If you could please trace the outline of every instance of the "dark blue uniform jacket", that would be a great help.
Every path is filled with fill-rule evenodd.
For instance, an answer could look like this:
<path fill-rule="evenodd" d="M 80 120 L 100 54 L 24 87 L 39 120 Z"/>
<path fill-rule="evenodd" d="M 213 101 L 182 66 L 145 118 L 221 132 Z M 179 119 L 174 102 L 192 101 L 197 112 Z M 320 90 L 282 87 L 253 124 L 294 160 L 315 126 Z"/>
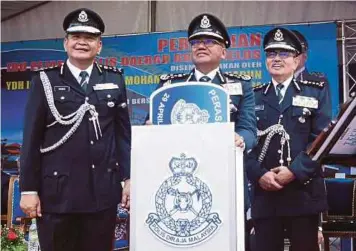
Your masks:
<path fill-rule="evenodd" d="M 46 126 L 55 121 L 45 97 L 44 89 L 39 74 L 35 75 L 32 82 L 25 113 L 25 121 L 23 143 L 21 154 L 21 172 L 20 183 L 21 191 L 38 191 L 43 212 L 59 213 L 96 212 L 114 206 L 120 202 L 122 189 L 120 181 L 130 178 L 131 129 L 127 106 L 126 90 L 123 76 L 120 69 L 104 67 L 95 64 L 85 93 L 66 65 L 60 67 L 45 70 L 52 87 L 55 105 L 60 114 L 64 116 L 74 112 L 86 101 L 94 106 L 99 114 L 102 137 L 97 140 L 90 113 L 86 113 L 77 130 L 65 143 L 54 150 L 46 153 L 40 153 L 40 148 L 44 148 L 52 145 L 62 138 L 72 126 L 56 124 L 50 128 Z M 119 87 L 115 89 L 94 90 L 92 86 L 103 83 L 111 83 Z"/>
<path fill-rule="evenodd" d="M 253 192 L 251 198 L 253 218 L 260 218 L 278 216 L 290 216 L 315 214 L 324 210 L 327 208 L 324 182 L 321 176 L 321 166 L 317 163 L 311 160 L 306 151 L 308 147 L 316 137 L 331 121 L 331 105 L 328 87 L 325 83 L 305 81 L 300 82 L 293 79 L 288 88 L 281 104 L 278 103 L 278 99 L 276 95 L 274 86 L 271 82 L 265 85 L 255 89 L 256 107 L 256 113 L 258 129 L 262 131 L 273 125 L 277 124 L 282 114 L 281 123 L 290 136 L 291 162 L 289 168 L 297 178 L 285 186 L 282 190 L 275 192 L 265 191 L 259 185 L 258 181 L 267 171 L 275 167 L 279 166 L 280 155 L 277 151 L 281 148 L 280 135 L 275 135 L 272 139 L 265 157 L 261 164 L 258 160 L 263 145 L 265 141 L 265 136 L 260 138 L 257 145 L 249 155 L 246 165 L 247 174 L 249 179 L 252 183 Z M 306 107 L 293 105 L 293 98 L 297 95 L 310 98 L 318 103 L 317 108 L 311 108 L 306 103 Z M 283 157 L 285 166 L 287 163 L 287 147 L 285 146 L 283 150 Z M 307 108 L 311 113 L 308 115 L 303 115 L 303 108 Z"/>

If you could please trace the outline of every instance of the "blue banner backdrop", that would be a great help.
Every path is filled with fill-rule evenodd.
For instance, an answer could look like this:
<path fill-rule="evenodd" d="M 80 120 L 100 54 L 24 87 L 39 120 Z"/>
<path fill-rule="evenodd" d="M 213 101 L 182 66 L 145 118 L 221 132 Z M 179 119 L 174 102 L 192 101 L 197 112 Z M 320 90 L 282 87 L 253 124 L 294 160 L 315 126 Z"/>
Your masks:
<path fill-rule="evenodd" d="M 103 50 L 97 61 L 102 64 L 125 68 L 125 78 L 128 91 L 128 102 L 130 110 L 131 121 L 133 125 L 143 123 L 148 111 L 149 96 L 156 88 L 159 82 L 159 76 L 164 73 L 188 73 L 193 67 L 190 58 L 190 50 L 185 31 L 158 33 L 103 37 Z M 7 139 L 7 143 L 22 143 L 23 113 L 31 78 L 32 70 L 43 67 L 54 66 L 63 62 L 66 58 L 66 54 L 63 48 L 63 39 L 51 39 L 49 40 L 10 42 L 1 44 L 2 69 L 1 84 L 2 88 L 1 111 L 1 127 L 2 139 Z M 252 84 L 259 84 L 269 81 L 270 77 L 265 67 L 265 57 L 262 46 L 263 35 L 274 26 L 255 26 L 251 27 L 230 27 L 229 32 L 232 42 L 226 59 L 221 64 L 222 71 L 230 71 L 242 74 L 248 74 L 253 78 Z M 333 115 L 337 113 L 339 100 L 337 60 L 336 23 L 323 23 L 319 24 L 297 25 L 285 26 L 299 31 L 307 38 L 309 46 L 308 59 L 306 65 L 309 71 L 316 71 L 321 72 L 329 79 L 332 97 Z"/>

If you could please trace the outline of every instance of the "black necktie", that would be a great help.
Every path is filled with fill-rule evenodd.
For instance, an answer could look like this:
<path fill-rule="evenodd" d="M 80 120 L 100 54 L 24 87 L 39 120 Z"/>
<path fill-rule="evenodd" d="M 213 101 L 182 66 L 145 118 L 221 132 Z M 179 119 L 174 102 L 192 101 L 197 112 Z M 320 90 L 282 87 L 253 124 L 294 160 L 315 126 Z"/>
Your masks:
<path fill-rule="evenodd" d="M 283 98 L 283 96 L 281 92 L 284 87 L 284 86 L 283 84 L 279 84 L 275 87 L 278 87 L 276 88 L 277 92 L 277 96 L 279 101 L 280 104 Z"/>
<path fill-rule="evenodd" d="M 79 76 L 81 77 L 80 85 L 83 89 L 85 92 L 87 88 L 87 77 L 89 76 L 87 72 L 85 71 L 81 71 Z"/>
<path fill-rule="evenodd" d="M 204 76 L 200 78 L 199 81 L 202 82 L 210 82 L 211 80 L 211 78 L 207 76 Z"/>

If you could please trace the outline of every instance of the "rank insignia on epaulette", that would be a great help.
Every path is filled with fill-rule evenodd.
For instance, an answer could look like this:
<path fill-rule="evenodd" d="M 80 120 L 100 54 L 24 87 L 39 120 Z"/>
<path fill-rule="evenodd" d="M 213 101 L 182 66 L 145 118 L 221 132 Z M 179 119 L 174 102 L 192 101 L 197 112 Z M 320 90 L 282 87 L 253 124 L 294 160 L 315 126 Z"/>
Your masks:
<path fill-rule="evenodd" d="M 325 74 L 321 72 L 315 72 L 317 71 L 313 72 L 310 72 L 310 74 L 321 78 L 325 78 Z"/>
<path fill-rule="evenodd" d="M 39 68 L 35 70 L 32 70 L 36 72 L 42 71 L 55 69 L 61 67 L 61 65 L 55 65 L 57 66 L 52 66 Z"/>
<path fill-rule="evenodd" d="M 303 83 L 302 84 L 315 87 L 319 88 L 323 88 L 325 83 L 326 82 L 312 81 L 303 80 L 299 82 Z"/>
<path fill-rule="evenodd" d="M 166 74 L 164 74 L 160 76 L 160 80 L 163 80 L 164 81 L 169 79 L 168 75 Z"/>
<path fill-rule="evenodd" d="M 256 91 L 261 89 L 266 85 L 262 84 L 257 84 L 253 86 L 252 87 L 254 91 Z"/>
<path fill-rule="evenodd" d="M 125 71 L 121 68 L 114 67 L 110 66 L 97 64 L 98 65 L 98 69 L 101 70 L 103 69 L 106 70 L 121 74 L 125 73 L 123 72 Z"/>
<path fill-rule="evenodd" d="M 246 81 L 250 81 L 252 78 L 248 75 L 240 74 L 236 74 L 232 72 L 226 72 L 223 74 L 227 77 L 229 77 L 237 79 Z"/>
<path fill-rule="evenodd" d="M 178 74 L 164 74 L 160 76 L 160 80 L 164 81 L 168 80 L 172 80 L 173 79 L 186 77 L 189 74 L 184 73 L 180 73 Z"/>

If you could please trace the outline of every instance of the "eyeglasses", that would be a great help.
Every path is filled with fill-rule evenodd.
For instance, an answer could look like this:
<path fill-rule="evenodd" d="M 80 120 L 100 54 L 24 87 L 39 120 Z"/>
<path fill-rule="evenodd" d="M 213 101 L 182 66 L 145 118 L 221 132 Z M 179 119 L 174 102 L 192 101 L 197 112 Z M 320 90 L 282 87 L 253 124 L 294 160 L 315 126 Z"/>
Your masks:
<path fill-rule="evenodd" d="M 296 55 L 292 52 L 286 51 L 278 51 L 280 52 L 273 51 L 270 51 L 266 52 L 267 59 L 268 58 L 272 59 L 277 57 L 277 54 L 281 59 L 285 59 L 289 57 L 293 57 Z"/>
<path fill-rule="evenodd" d="M 205 46 L 208 47 L 213 47 L 215 45 L 220 45 L 222 44 L 218 41 L 214 39 L 194 39 L 189 41 L 191 46 L 194 48 L 198 47 L 201 43 Z"/>

